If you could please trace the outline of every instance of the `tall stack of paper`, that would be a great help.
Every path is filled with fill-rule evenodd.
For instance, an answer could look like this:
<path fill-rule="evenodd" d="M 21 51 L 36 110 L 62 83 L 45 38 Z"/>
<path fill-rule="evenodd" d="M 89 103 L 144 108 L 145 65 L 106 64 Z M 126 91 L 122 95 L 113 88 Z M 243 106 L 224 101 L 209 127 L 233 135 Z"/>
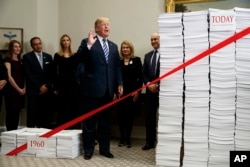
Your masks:
<path fill-rule="evenodd" d="M 173 13 L 160 15 L 158 20 L 161 39 L 161 75 L 168 76 L 161 80 L 160 101 L 158 129 L 158 143 L 156 151 L 156 164 L 163 166 L 179 166 L 178 162 L 180 154 L 179 150 L 181 138 L 183 136 L 184 146 L 183 167 L 207 166 L 208 167 L 229 167 L 229 154 L 231 150 L 249 150 L 250 133 L 250 116 L 249 112 L 250 106 L 250 71 L 249 67 L 250 61 L 250 46 L 249 48 L 250 38 L 249 34 L 234 42 L 226 43 L 222 42 L 237 33 L 250 26 L 250 9 L 236 8 L 230 10 L 209 9 L 208 11 L 201 11 L 186 13 Z M 187 66 L 183 74 L 180 64 L 182 64 L 182 60 L 186 62 L 198 55 L 201 56 L 208 48 L 212 48 L 209 57 L 204 57 Z M 182 109 L 183 111 L 184 124 L 183 134 L 180 126 L 182 122 Z M 209 29 L 207 34 L 208 24 Z"/>
<path fill-rule="evenodd" d="M 180 70 L 173 75 L 161 80 L 160 86 L 159 105 L 158 136 L 158 142 L 156 150 L 156 164 L 175 167 L 180 166 L 180 151 L 182 139 L 182 121 L 183 113 L 182 115 L 183 107 L 183 70 Z M 173 13 L 171 14 L 164 14 L 160 15 L 158 21 L 161 47 L 160 50 L 160 75 L 167 73 L 175 67 L 183 63 L 183 37 L 182 30 L 183 32 L 182 19 L 182 13 Z"/>
<path fill-rule="evenodd" d="M 234 149 L 234 142 L 235 108 L 236 84 L 235 69 L 235 45 L 236 44 L 232 43 L 210 55 L 211 90 L 210 109 L 209 145 L 209 155 L 208 166 L 215 167 L 229 167 L 229 151 Z M 233 21 L 234 15 L 234 10 L 222 10 L 210 9 L 210 34 L 209 39 L 211 47 L 220 42 L 231 36 L 235 34 L 235 25 Z M 226 17 L 231 19 L 226 22 L 220 16 Z M 214 25 L 212 24 L 217 23 Z"/>
<path fill-rule="evenodd" d="M 74 158 L 80 155 L 81 151 L 80 153 L 81 134 L 81 130 L 65 130 L 61 132 L 60 132 L 56 135 L 57 141 L 57 157 L 60 158 Z"/>
<path fill-rule="evenodd" d="M 17 129 L 19 130 L 6 131 L 1 133 L 1 154 L 4 155 L 15 149 L 17 146 L 17 134 L 18 134 L 24 131 L 23 129 Z"/>
<path fill-rule="evenodd" d="M 250 50 L 250 36 L 248 35 L 237 41 L 236 42 L 236 69 L 237 87 L 236 85 L 237 90 L 236 113 L 236 120 L 235 143 L 235 150 L 250 150 L 250 143 L 249 145 L 250 137 L 250 116 L 249 112 L 250 104 L 250 67 L 249 69 L 250 61 L 250 54 L 249 56 Z M 236 19 L 236 32 L 238 32 L 250 26 L 250 9 L 236 8 L 235 7 Z"/>
<path fill-rule="evenodd" d="M 198 167 L 207 165 L 208 149 L 208 126 L 209 104 L 209 88 L 210 90 L 209 81 L 209 58 L 208 56 L 190 66 L 185 68 L 184 76 L 185 88 L 185 101 L 184 105 L 185 109 L 184 122 L 184 154 L 183 165 L 186 166 Z M 185 54 L 185 61 L 187 61 L 209 48 L 208 35 L 208 10 L 204 11 L 201 11 L 185 13 L 183 15 L 184 34 Z"/>

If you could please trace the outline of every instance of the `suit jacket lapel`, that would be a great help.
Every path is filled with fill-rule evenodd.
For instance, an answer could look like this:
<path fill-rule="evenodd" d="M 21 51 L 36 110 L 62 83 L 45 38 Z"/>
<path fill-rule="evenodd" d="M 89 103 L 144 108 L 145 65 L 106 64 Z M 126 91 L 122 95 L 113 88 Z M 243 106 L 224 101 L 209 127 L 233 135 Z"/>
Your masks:
<path fill-rule="evenodd" d="M 39 66 L 41 70 L 43 70 L 40 64 L 38 59 L 37 58 L 36 54 L 33 52 L 33 56 L 32 57 L 36 63 L 37 65 L 38 66 Z M 43 61 L 43 66 L 44 64 L 44 59 Z M 42 56 L 43 58 L 43 53 Z"/>

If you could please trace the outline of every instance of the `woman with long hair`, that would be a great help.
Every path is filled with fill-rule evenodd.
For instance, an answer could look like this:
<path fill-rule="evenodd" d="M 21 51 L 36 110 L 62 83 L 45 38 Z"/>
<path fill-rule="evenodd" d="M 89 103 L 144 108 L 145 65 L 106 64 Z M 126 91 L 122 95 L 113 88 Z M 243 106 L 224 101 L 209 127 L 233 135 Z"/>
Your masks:
<path fill-rule="evenodd" d="M 76 70 L 77 64 L 76 53 L 72 51 L 71 44 L 71 39 L 69 35 L 65 34 L 63 35 L 62 35 L 60 39 L 59 50 L 54 55 L 54 62 L 55 66 L 56 74 L 54 85 L 54 92 L 57 97 L 57 124 L 60 125 L 69 121 L 75 117 L 77 116 L 77 108 L 76 89 L 77 85 L 75 75 L 76 77 Z"/>
<path fill-rule="evenodd" d="M 20 112 L 21 112 L 22 108 L 24 108 L 25 100 L 25 96 L 26 92 L 24 75 L 21 56 L 22 52 L 22 47 L 20 42 L 15 40 L 11 40 L 8 47 L 7 57 L 4 59 L 4 63 L 7 69 L 8 77 L 8 82 L 5 89 L 6 116 L 6 120 L 5 120 L 7 131 L 14 130 L 18 128 Z"/>

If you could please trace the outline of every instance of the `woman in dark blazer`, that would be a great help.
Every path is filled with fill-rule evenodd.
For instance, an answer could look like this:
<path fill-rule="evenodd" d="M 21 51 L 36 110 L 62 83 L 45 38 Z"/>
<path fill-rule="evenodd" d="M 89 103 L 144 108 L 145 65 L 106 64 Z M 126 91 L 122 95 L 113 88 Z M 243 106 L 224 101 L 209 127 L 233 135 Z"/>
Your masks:
<path fill-rule="evenodd" d="M 123 83 L 124 95 L 126 95 L 142 87 L 143 82 L 142 79 L 142 63 L 140 58 L 135 56 L 134 55 L 134 48 L 133 44 L 129 41 L 126 40 L 121 43 L 120 51 L 122 68 Z M 118 145 L 120 147 L 124 146 L 126 144 L 129 149 L 131 146 L 131 142 L 130 138 L 132 130 L 134 119 L 134 118 L 137 114 L 139 109 L 139 102 L 140 90 L 129 97 L 118 103 L 118 120 L 120 135 L 120 141 Z"/>

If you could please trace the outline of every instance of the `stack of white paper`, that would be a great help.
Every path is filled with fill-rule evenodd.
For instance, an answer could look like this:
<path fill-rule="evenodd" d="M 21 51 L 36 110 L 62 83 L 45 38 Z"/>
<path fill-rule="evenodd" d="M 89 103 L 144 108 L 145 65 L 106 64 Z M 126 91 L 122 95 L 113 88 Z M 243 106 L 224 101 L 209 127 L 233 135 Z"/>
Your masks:
<path fill-rule="evenodd" d="M 27 141 L 28 137 L 30 137 L 34 138 L 41 135 L 49 130 L 50 129 L 38 128 L 23 128 L 23 131 L 22 132 L 17 134 L 17 147 L 22 146 L 22 145 L 27 143 L 28 145 Z M 27 149 L 17 154 L 19 156 L 27 156 L 34 157 L 36 156 L 36 152 L 29 152 L 29 150 Z"/>
<path fill-rule="evenodd" d="M 184 78 L 185 86 L 185 102 L 184 104 L 185 110 L 184 139 L 184 154 L 183 165 L 195 167 L 206 166 L 207 162 L 208 152 L 208 126 L 209 104 L 209 60 L 208 56 L 190 66 L 185 68 Z M 185 51 L 184 49 L 185 57 L 185 61 L 189 60 L 209 48 L 208 35 L 208 10 L 204 11 L 201 11 L 186 13 L 183 14 L 184 35 Z"/>
<path fill-rule="evenodd" d="M 56 136 L 54 135 L 46 139 L 46 150 L 41 152 L 37 152 L 36 155 L 36 157 L 43 157 L 52 158 L 56 158 L 56 144 L 57 146 L 56 140 Z M 48 130 L 44 130 L 44 131 L 39 133 L 38 135 L 37 133 L 37 137 L 38 137 L 46 133 L 47 131 L 48 133 Z"/>
<path fill-rule="evenodd" d="M 81 137 L 81 130 L 65 130 L 61 132 L 60 132 L 56 135 L 57 141 L 57 157 L 60 158 L 74 158 L 80 155 Z"/>
<path fill-rule="evenodd" d="M 235 57 L 236 65 L 237 90 L 236 113 L 236 117 L 235 146 L 235 150 L 250 150 L 250 143 L 249 145 L 250 137 L 250 116 L 249 112 L 250 104 L 250 70 L 249 66 L 250 62 L 250 54 L 249 56 L 250 50 L 250 36 L 248 35 L 236 41 L 236 59 Z M 236 19 L 236 32 L 238 32 L 250 26 L 250 9 L 236 8 L 235 7 Z"/>
<path fill-rule="evenodd" d="M 164 166 L 179 166 L 180 142 L 182 136 L 184 140 L 184 149 L 183 166 L 196 166 L 229 167 L 229 154 L 231 150 L 249 150 L 250 133 L 250 117 L 249 113 L 250 105 L 250 70 L 249 66 L 250 62 L 250 49 L 249 45 L 250 41 L 250 36 L 248 35 L 217 50 L 207 57 L 201 59 L 185 68 L 184 75 L 182 70 L 177 70 L 182 61 L 187 61 L 206 50 L 214 46 L 241 31 L 250 27 L 250 9 L 236 8 L 229 10 L 210 9 L 207 11 L 201 11 L 186 13 L 173 13 L 160 15 L 158 20 L 161 39 L 161 57 L 160 61 L 161 65 L 161 74 L 168 77 L 161 80 L 160 101 L 158 129 L 158 143 L 156 151 L 156 164 Z M 184 132 L 181 128 L 182 118 L 184 118 Z M 174 72 L 169 76 L 165 74 L 169 71 Z M 210 18 L 207 25 L 207 13 Z M 207 33 L 208 24 L 209 28 Z"/>
<path fill-rule="evenodd" d="M 38 128 L 23 128 L 23 129 L 4 132 L 1 133 L 1 143 L 2 145 L 1 150 L 1 154 L 5 154 L 13 150 L 18 147 L 23 145 L 27 143 L 27 149 L 26 149 L 22 151 L 17 154 L 19 156 L 42 157 L 53 158 L 74 158 L 80 155 L 81 151 L 81 142 L 82 134 L 81 130 L 65 130 L 58 133 L 50 137 L 45 139 L 41 139 L 41 141 L 47 142 L 44 144 L 44 148 L 38 149 L 40 148 L 29 148 L 29 140 L 27 139 L 34 139 L 38 138 L 39 142 L 39 137 L 51 130 L 50 129 Z"/>
<path fill-rule="evenodd" d="M 235 45 L 236 44 L 232 43 L 210 55 L 210 67 L 211 87 L 210 110 L 210 116 L 209 139 L 209 155 L 208 166 L 217 166 L 216 163 L 218 163 L 223 166 L 227 167 L 229 163 L 229 151 L 234 149 L 235 107 L 236 86 L 235 57 Z M 213 30 L 210 26 L 210 35 L 209 39 L 211 47 L 220 42 L 233 35 L 234 35 L 234 27 L 228 27 L 224 30 L 222 30 L 224 25 L 215 27 L 217 28 Z M 234 16 L 234 10 L 225 10 L 209 9 L 210 14 L 216 15 L 216 12 L 229 13 Z"/>
<path fill-rule="evenodd" d="M 17 134 L 21 133 L 21 132 L 25 130 L 21 129 L 17 129 L 19 130 L 15 130 L 3 132 L 1 134 L 1 155 L 4 155 L 15 149 L 17 146 Z"/>
<path fill-rule="evenodd" d="M 180 166 L 180 152 L 182 137 L 182 119 L 183 103 L 182 105 L 183 97 L 183 70 L 181 70 L 168 77 L 161 80 L 160 87 L 159 113 L 158 128 L 158 142 L 156 150 L 156 165 L 176 166 Z M 160 50 L 160 76 L 165 74 L 177 66 L 183 63 L 183 38 L 182 13 L 173 13 L 171 14 L 164 14 L 160 15 L 158 21 L 161 47 Z"/>

